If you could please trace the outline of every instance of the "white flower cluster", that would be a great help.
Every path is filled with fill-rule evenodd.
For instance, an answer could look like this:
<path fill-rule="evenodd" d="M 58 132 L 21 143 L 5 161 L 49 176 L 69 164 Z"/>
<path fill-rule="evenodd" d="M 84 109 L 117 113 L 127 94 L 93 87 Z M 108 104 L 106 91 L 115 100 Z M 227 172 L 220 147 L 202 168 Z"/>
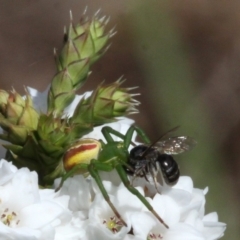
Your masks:
<path fill-rule="evenodd" d="M 10 163 L 2 159 L 0 163 L 0 239 L 9 240 L 55 239 L 55 229 L 59 226 L 66 224 L 71 220 L 72 214 L 68 207 L 69 197 L 68 195 L 57 197 L 54 190 L 44 189 L 39 189 L 38 184 L 38 177 L 36 172 L 31 172 L 26 168 L 18 169 Z"/>
<path fill-rule="evenodd" d="M 165 228 L 144 206 L 137 197 L 130 193 L 120 181 L 114 171 L 110 175 L 102 174 L 103 179 L 109 179 L 103 181 L 112 202 L 121 214 L 128 226 L 128 227 L 123 226 L 114 215 L 95 183 L 91 179 L 78 175 L 66 180 L 61 190 L 57 193 L 50 189 L 38 189 L 37 176 L 35 172 L 31 172 L 26 168 L 18 169 L 5 160 L 1 160 L 0 165 L 0 209 L 1 213 L 0 230 L 0 239 L 10 240 L 34 240 L 38 239 L 45 240 L 75 240 L 80 239 L 84 240 L 103 239 L 122 239 L 126 240 L 130 239 L 143 240 L 157 239 L 172 240 L 211 240 L 218 239 L 223 235 L 226 225 L 223 223 L 218 222 L 218 217 L 216 213 L 211 213 L 204 216 L 205 195 L 207 191 L 194 188 L 191 178 L 187 177 L 181 177 L 178 183 L 173 187 L 164 186 L 161 190 L 161 194 L 157 194 L 152 198 L 148 197 L 146 189 L 138 185 L 137 189 L 144 195 L 145 195 L 156 211 L 164 220 L 169 225 L 169 229 Z M 55 181 L 56 187 L 59 183 L 59 179 Z M 112 179 L 116 179 L 114 185 Z"/>

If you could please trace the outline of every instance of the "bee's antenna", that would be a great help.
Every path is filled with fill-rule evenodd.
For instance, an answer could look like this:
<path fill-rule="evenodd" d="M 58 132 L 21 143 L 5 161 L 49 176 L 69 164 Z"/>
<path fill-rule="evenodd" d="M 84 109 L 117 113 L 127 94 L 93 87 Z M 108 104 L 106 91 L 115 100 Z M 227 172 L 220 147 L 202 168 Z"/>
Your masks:
<path fill-rule="evenodd" d="M 176 130 L 181 126 L 177 126 L 173 128 L 166 132 L 162 135 L 149 146 L 148 147 L 144 152 L 143 152 L 141 157 L 144 157 L 146 155 L 150 148 L 152 148 L 158 141 L 171 132 Z"/>

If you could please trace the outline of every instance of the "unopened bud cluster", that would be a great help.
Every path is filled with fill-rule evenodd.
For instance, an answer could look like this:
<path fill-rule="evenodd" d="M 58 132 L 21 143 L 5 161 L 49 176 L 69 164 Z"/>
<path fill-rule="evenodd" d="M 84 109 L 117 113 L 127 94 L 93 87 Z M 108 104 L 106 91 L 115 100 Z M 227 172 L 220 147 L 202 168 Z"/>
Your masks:
<path fill-rule="evenodd" d="M 61 176 L 65 171 L 62 159 L 63 155 L 72 143 L 79 139 L 84 135 L 92 131 L 94 127 L 115 121 L 117 116 L 118 117 L 137 112 L 135 106 L 140 103 L 133 99 L 134 94 L 128 92 L 134 88 L 123 88 L 121 79 L 109 85 L 100 84 L 88 97 L 83 97 L 78 103 L 71 116 L 64 115 L 64 110 L 71 105 L 76 96 L 76 92 L 86 81 L 90 73 L 90 67 L 94 63 L 105 53 L 108 46 L 108 41 L 114 33 L 113 30 L 106 32 L 106 26 L 109 20 L 104 17 L 100 19 L 96 13 L 93 18 L 89 19 L 83 16 L 78 24 L 74 24 L 72 19 L 68 30 L 65 34 L 65 43 L 63 48 L 59 55 L 54 50 L 57 68 L 57 72 L 51 82 L 47 97 L 47 112 L 39 112 L 33 104 L 32 97 L 27 91 L 23 97 L 14 90 L 10 91 L 0 90 L 0 126 L 3 130 L 0 138 L 8 142 L 4 146 L 7 150 L 6 158 L 14 163 L 17 167 L 28 167 L 29 169 L 37 171 L 40 185 L 46 186 L 53 183 L 54 179 Z"/>

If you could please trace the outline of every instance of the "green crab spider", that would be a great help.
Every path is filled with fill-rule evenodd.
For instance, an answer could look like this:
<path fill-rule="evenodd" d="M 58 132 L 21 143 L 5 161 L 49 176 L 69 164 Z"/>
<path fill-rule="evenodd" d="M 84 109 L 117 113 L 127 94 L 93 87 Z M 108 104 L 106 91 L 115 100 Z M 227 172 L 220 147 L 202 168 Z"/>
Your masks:
<path fill-rule="evenodd" d="M 168 226 L 153 208 L 149 202 L 145 198 L 137 189 L 132 186 L 129 180 L 124 166 L 130 167 L 127 163 L 129 156 L 128 148 L 132 143 L 132 138 L 135 131 L 145 144 L 150 144 L 150 141 L 144 132 L 139 127 L 133 126 L 130 127 L 125 135 L 124 135 L 108 126 L 102 127 L 102 133 L 107 143 L 93 139 L 82 139 L 78 141 L 68 150 L 63 158 L 63 160 L 66 171 L 65 175 L 63 175 L 59 186 L 55 191 L 58 191 L 62 186 L 65 180 L 77 173 L 89 173 L 95 180 L 104 198 L 118 219 L 126 226 L 127 226 L 126 222 L 122 218 L 120 214 L 112 203 L 99 175 L 99 171 L 109 172 L 115 169 L 124 185 L 131 193 L 135 195 L 158 220 L 167 228 L 169 228 Z M 111 135 L 115 135 L 123 141 L 115 141 Z M 77 153 L 80 152 L 80 155 Z"/>

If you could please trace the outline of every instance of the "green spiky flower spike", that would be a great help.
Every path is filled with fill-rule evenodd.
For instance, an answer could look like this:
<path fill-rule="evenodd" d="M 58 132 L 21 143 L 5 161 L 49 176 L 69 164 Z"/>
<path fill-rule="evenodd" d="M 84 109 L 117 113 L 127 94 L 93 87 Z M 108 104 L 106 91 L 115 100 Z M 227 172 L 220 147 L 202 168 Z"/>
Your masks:
<path fill-rule="evenodd" d="M 86 17 L 82 17 L 79 24 L 75 25 L 74 26 L 70 12 L 71 21 L 68 33 L 65 33 L 65 44 L 58 58 L 55 50 L 55 56 L 58 72 L 52 80 L 51 86 L 48 97 L 48 112 L 53 112 L 57 115 L 61 115 L 62 111 L 72 102 L 75 96 L 75 92 L 85 83 L 90 72 L 90 66 L 100 58 L 106 50 L 106 45 L 110 37 L 114 34 L 112 29 L 109 33 L 105 33 L 105 29 L 108 22 L 104 17 L 99 19 L 96 14 L 90 22 Z"/>
<path fill-rule="evenodd" d="M 52 80 L 48 94 L 47 101 L 48 104 L 46 113 L 39 112 L 35 109 L 30 94 L 26 91 L 26 97 L 20 96 L 15 90 L 9 91 L 0 90 L 0 126 L 3 131 L 0 138 L 10 143 L 2 145 L 8 150 L 6 158 L 14 163 L 17 167 L 28 167 L 29 169 L 37 171 L 40 185 L 45 186 L 51 185 L 56 177 L 60 177 L 65 172 L 61 159 L 66 150 L 75 140 L 92 131 L 94 127 L 115 121 L 117 116 L 118 117 L 137 112 L 136 107 L 139 103 L 132 98 L 136 95 L 129 93 L 133 88 L 126 88 L 120 87 L 124 80 L 120 80 L 108 85 L 101 84 L 91 93 L 81 98 L 71 115 L 67 116 L 62 112 L 72 103 L 76 96 L 76 91 L 85 83 L 90 72 L 91 65 L 99 59 L 104 53 L 108 47 L 108 40 L 114 34 L 112 30 L 107 33 L 105 29 L 108 21 L 103 18 L 99 18 L 97 14 L 92 19 L 82 18 L 78 24 L 74 25 L 71 16 L 71 21 L 69 29 L 65 37 L 65 44 L 59 56 L 55 53 L 57 68 L 57 73 Z"/>

